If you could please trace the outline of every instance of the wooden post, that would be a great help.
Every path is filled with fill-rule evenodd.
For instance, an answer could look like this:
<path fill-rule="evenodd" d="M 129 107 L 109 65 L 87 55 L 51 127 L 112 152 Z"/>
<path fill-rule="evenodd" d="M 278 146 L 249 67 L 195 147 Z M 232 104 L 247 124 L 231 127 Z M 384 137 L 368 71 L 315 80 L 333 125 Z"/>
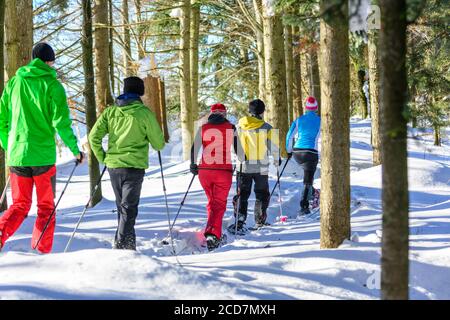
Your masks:
<path fill-rule="evenodd" d="M 145 105 L 151 110 L 155 113 L 158 122 L 163 130 L 166 142 L 169 140 L 169 135 L 167 123 L 166 109 L 165 94 L 164 82 L 158 77 L 150 76 L 143 78 L 145 87 L 145 93 L 142 99 Z"/>

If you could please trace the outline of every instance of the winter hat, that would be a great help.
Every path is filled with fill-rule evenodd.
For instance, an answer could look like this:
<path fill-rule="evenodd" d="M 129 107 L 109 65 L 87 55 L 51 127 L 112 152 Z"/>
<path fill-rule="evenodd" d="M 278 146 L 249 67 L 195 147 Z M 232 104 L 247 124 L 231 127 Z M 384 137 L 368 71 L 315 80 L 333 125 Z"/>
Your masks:
<path fill-rule="evenodd" d="M 32 53 L 32 58 L 34 59 L 38 58 L 42 60 L 44 62 L 50 62 L 55 61 L 55 55 L 54 51 L 52 47 L 46 43 L 39 43 L 33 48 Z"/>
<path fill-rule="evenodd" d="M 265 112 L 265 105 L 263 101 L 259 99 L 258 99 L 251 101 L 249 104 L 249 112 L 253 115 L 259 115 Z"/>
<path fill-rule="evenodd" d="M 130 93 L 138 94 L 139 96 L 143 96 L 145 92 L 145 90 L 144 81 L 138 77 L 129 77 L 124 79 L 124 89 L 123 93 L 125 94 Z"/>
<path fill-rule="evenodd" d="M 211 105 L 210 109 L 211 113 L 218 112 L 226 112 L 226 108 L 223 104 L 219 103 L 217 103 L 212 105 Z"/>
<path fill-rule="evenodd" d="M 318 109 L 318 105 L 317 101 L 313 96 L 309 96 L 306 100 L 305 103 L 305 107 L 307 111 L 317 111 Z"/>

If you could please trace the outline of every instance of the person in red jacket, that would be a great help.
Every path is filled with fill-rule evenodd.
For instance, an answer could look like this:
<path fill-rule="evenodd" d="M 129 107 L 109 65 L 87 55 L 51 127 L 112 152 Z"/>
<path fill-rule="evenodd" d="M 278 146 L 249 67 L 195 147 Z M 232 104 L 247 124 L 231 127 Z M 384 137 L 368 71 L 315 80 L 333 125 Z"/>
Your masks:
<path fill-rule="evenodd" d="M 207 246 L 210 251 L 220 246 L 222 239 L 222 221 L 226 208 L 228 195 L 232 184 L 232 178 L 233 172 L 231 154 L 232 146 L 237 154 L 238 142 L 235 126 L 226 119 L 226 107 L 222 104 L 213 104 L 210 109 L 211 113 L 208 118 L 208 122 L 200 127 L 196 135 L 191 151 L 191 163 L 190 170 L 195 175 L 199 174 L 199 179 L 208 199 L 207 210 L 208 217 L 204 234 L 207 242 Z M 201 160 L 199 165 L 197 165 L 197 156 L 201 147 L 203 148 Z"/>

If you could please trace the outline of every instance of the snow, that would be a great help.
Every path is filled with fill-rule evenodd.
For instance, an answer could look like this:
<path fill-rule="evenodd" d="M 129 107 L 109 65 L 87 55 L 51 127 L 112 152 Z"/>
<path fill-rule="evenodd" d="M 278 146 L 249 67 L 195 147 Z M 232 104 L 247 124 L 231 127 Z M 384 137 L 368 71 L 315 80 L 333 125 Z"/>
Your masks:
<path fill-rule="evenodd" d="M 78 168 L 60 204 L 53 254 L 40 255 L 30 249 L 31 230 L 36 216 L 35 204 L 22 226 L 6 244 L 0 255 L 0 298 L 5 299 L 380 299 L 381 181 L 381 166 L 372 167 L 370 139 L 370 120 L 351 119 L 351 172 L 352 238 L 336 249 L 320 249 L 320 218 L 318 213 L 296 219 L 303 174 L 293 161 L 288 164 L 281 183 L 283 212 L 289 218 L 286 223 L 275 222 L 279 212 L 278 195 L 275 191 L 269 210 L 269 221 L 272 225 L 236 239 L 233 235 L 228 235 L 228 243 L 210 254 L 202 245 L 204 240 L 201 232 L 206 220 L 205 208 L 206 200 L 198 180 L 195 180 L 173 231 L 178 258 L 171 256 L 171 245 L 162 245 L 161 240 L 167 236 L 167 219 L 156 153 L 150 153 L 151 166 L 146 172 L 136 228 L 138 252 L 110 250 L 117 222 L 113 192 L 106 172 L 102 184 L 104 200 L 94 208 L 88 210 L 68 253 L 62 253 L 89 196 L 87 169 L 85 165 Z M 408 153 L 410 200 L 410 295 L 412 299 L 450 299 L 450 145 L 447 139 L 441 148 L 432 145 L 432 134 L 427 131 L 415 133 L 413 138 L 410 130 Z M 171 129 L 173 141 L 163 152 L 164 165 L 170 211 L 173 218 L 190 181 L 189 164 L 179 159 L 179 130 Z M 57 192 L 61 191 L 73 165 L 65 150 L 58 161 Z M 223 228 L 233 222 L 231 199 L 236 189 L 232 186 Z M 253 226 L 253 194 L 250 199 L 248 225 Z M 316 174 L 315 186 L 320 188 L 320 166 Z M 270 176 L 270 185 L 274 186 L 276 174 L 274 169 Z"/>

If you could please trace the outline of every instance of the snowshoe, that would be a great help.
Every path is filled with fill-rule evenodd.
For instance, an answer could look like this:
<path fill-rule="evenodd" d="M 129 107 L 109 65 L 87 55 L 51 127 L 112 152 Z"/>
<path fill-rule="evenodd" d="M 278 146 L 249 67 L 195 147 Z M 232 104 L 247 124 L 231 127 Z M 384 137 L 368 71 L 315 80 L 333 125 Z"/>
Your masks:
<path fill-rule="evenodd" d="M 312 210 L 313 210 L 320 207 L 320 189 L 315 189 L 314 187 L 313 192 L 312 199 L 310 199 L 310 203 Z"/>
<path fill-rule="evenodd" d="M 248 228 L 246 226 L 245 222 L 239 221 L 238 220 L 237 231 L 237 235 L 243 236 L 244 235 L 248 232 Z M 234 223 L 227 228 L 227 231 L 231 234 L 235 235 L 236 233 L 236 224 Z"/>
<path fill-rule="evenodd" d="M 208 249 L 208 251 L 212 251 L 225 244 L 226 244 L 227 240 L 227 238 L 225 234 L 224 233 L 220 239 L 219 239 L 214 235 L 208 234 L 206 237 L 206 245 Z"/>
<path fill-rule="evenodd" d="M 255 225 L 254 226 L 249 228 L 249 230 L 254 231 L 259 230 L 266 226 L 270 226 L 270 224 L 266 222 L 264 223 L 255 223 Z"/>
<path fill-rule="evenodd" d="M 117 249 L 132 250 L 136 251 L 136 243 L 135 236 L 131 235 L 129 236 L 127 236 L 121 241 L 114 240 L 113 249 Z"/>
<path fill-rule="evenodd" d="M 310 209 L 308 208 L 301 208 L 298 213 L 299 216 L 307 215 L 311 213 Z"/>

